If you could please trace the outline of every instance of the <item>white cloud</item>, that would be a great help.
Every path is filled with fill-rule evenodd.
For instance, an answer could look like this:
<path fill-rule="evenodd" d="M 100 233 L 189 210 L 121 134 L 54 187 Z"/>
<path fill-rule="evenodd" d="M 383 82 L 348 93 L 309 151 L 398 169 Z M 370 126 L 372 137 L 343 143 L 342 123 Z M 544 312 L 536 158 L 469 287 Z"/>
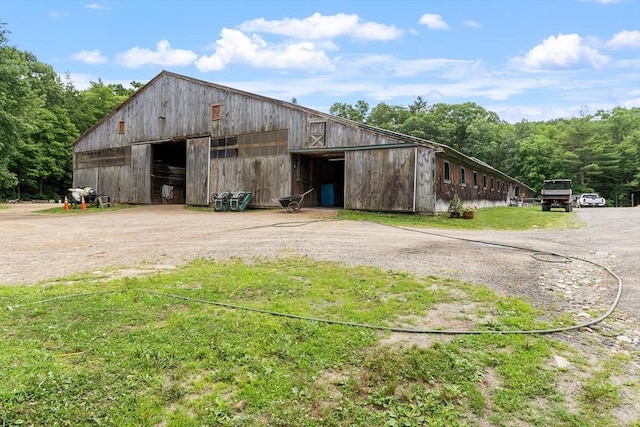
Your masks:
<path fill-rule="evenodd" d="M 363 22 L 357 15 L 340 13 L 332 16 L 325 16 L 315 12 L 312 16 L 300 19 L 285 18 L 281 20 L 268 21 L 262 18 L 246 21 L 237 27 L 242 31 L 274 34 L 303 39 L 317 40 L 322 39 L 330 39 L 342 36 L 347 36 L 362 40 L 389 40 L 401 37 L 402 31 L 391 25 L 386 25 L 373 22 Z"/>
<path fill-rule="evenodd" d="M 474 20 L 464 20 L 463 23 L 466 27 L 475 28 L 480 28 L 481 26 L 482 25 L 478 22 Z"/>
<path fill-rule="evenodd" d="M 144 48 L 135 47 L 125 52 L 117 54 L 117 62 L 126 67 L 133 68 L 138 68 L 147 65 L 172 66 L 186 66 L 191 64 L 197 59 L 197 54 L 189 50 L 177 49 L 172 49 L 168 40 L 164 39 L 157 43 L 157 50 L 154 51 Z"/>
<path fill-rule="evenodd" d="M 227 64 L 247 64 L 259 68 L 286 69 L 294 68 L 299 69 L 328 71 L 333 69 L 331 62 L 324 52 L 311 42 L 304 42 L 276 45 L 270 45 L 258 35 L 249 37 L 237 30 L 223 28 L 220 39 L 216 41 L 215 51 L 212 55 L 200 57 L 195 63 L 199 71 L 204 72 L 222 70 Z"/>
<path fill-rule="evenodd" d="M 607 47 L 614 49 L 636 48 L 640 48 L 640 31 L 636 30 L 632 31 L 625 30 L 617 33 L 607 42 Z"/>
<path fill-rule="evenodd" d="M 98 10 L 109 10 L 110 8 L 105 5 L 97 3 L 91 3 L 86 5 L 86 8 Z"/>
<path fill-rule="evenodd" d="M 108 62 L 108 58 L 102 55 L 99 50 L 83 51 L 78 52 L 71 55 L 71 59 L 89 64 L 104 64 Z"/>
<path fill-rule="evenodd" d="M 626 98 L 620 101 L 620 105 L 625 108 L 640 108 L 640 90 L 633 90 L 626 94 Z"/>
<path fill-rule="evenodd" d="M 595 49 L 584 44 L 581 37 L 577 34 L 560 34 L 556 37 L 551 35 L 540 44 L 531 49 L 524 57 L 519 57 L 512 60 L 513 63 L 531 70 L 550 69 L 562 69 L 588 67 L 599 68 L 606 64 L 610 59 L 606 56 L 601 54 Z"/>
<path fill-rule="evenodd" d="M 436 30 L 449 29 L 448 24 L 444 21 L 440 15 L 436 14 L 423 14 L 421 18 L 420 18 L 418 23 L 426 25 L 430 30 Z"/>
<path fill-rule="evenodd" d="M 640 58 L 635 58 L 633 59 L 626 59 L 616 60 L 611 63 L 611 68 L 622 69 L 629 69 L 633 71 L 637 74 L 640 69 Z"/>
<path fill-rule="evenodd" d="M 64 12 L 54 11 L 49 13 L 49 16 L 55 19 L 55 18 L 59 18 L 65 16 L 69 14 L 68 12 Z"/>
<path fill-rule="evenodd" d="M 465 78 L 476 62 L 468 60 L 462 60 L 443 58 L 429 58 L 431 59 L 408 60 L 394 61 L 393 65 L 395 77 L 406 77 L 422 75 L 429 73 L 436 74 L 438 78 L 453 79 Z"/>

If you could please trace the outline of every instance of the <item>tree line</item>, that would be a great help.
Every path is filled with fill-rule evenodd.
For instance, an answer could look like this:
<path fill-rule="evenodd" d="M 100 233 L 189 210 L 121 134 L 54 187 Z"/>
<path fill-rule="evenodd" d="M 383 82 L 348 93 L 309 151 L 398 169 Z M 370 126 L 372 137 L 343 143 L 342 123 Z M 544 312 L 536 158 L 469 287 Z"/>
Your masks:
<path fill-rule="evenodd" d="M 496 114 L 474 103 L 454 104 L 439 103 L 430 104 L 420 96 L 409 106 L 396 106 L 380 103 L 371 109 L 366 101 L 359 101 L 354 105 L 335 102 L 330 109 L 331 114 L 369 125 L 445 144 L 467 155 L 481 160 L 538 190 L 546 178 L 568 178 L 574 181 L 574 192 L 598 192 L 616 206 L 630 206 L 632 193 L 637 204 L 640 187 L 640 108 L 616 108 L 591 114 L 584 112 L 579 117 L 536 122 L 522 121 L 513 125 L 504 121 Z M 72 184 L 72 143 L 82 134 L 132 95 L 143 83 L 133 81 L 128 88 L 120 84 L 106 84 L 99 79 L 84 90 L 75 89 L 68 75 L 61 79 L 51 66 L 38 61 L 34 55 L 9 45 L 8 34 L 4 24 L 0 23 L 0 199 L 59 199 Z"/>
<path fill-rule="evenodd" d="M 640 108 L 627 108 L 617 107 L 609 111 L 602 110 L 592 114 L 582 111 L 579 117 L 532 122 L 525 120 L 511 124 L 500 119 L 498 115 L 474 103 L 453 104 L 439 103 L 430 105 L 419 96 L 410 106 L 395 106 L 381 103 L 370 109 L 366 101 L 358 100 L 355 104 L 333 103 L 329 113 L 372 126 L 445 144 L 467 155 L 481 160 L 539 191 L 545 179 L 563 178 L 572 180 L 574 193 L 597 192 L 608 200 L 608 204 L 616 206 L 630 206 L 632 199 L 637 205 L 640 197 Z"/>
<path fill-rule="evenodd" d="M 142 83 L 132 82 L 130 89 L 118 84 L 105 84 L 100 80 L 91 83 L 88 89 L 76 90 L 67 74 L 62 80 L 51 66 L 41 62 L 32 54 L 9 45 L 8 34 L 4 24 L 0 22 L 0 200 L 13 199 L 59 199 L 72 184 L 72 143 L 83 133 L 132 95 Z"/>

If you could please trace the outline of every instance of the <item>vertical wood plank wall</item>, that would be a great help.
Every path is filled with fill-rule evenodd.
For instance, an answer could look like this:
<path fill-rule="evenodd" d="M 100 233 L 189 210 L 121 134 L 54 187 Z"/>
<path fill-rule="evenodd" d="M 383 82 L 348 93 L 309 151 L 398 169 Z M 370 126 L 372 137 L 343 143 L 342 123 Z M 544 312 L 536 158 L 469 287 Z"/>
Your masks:
<path fill-rule="evenodd" d="M 211 160 L 211 193 L 221 193 L 225 191 L 243 191 L 252 192 L 253 198 L 252 205 L 265 207 L 276 206 L 270 199 L 283 197 L 291 194 L 291 169 L 289 155 L 258 158 L 236 158 Z"/>
<path fill-rule="evenodd" d="M 435 207 L 436 202 L 435 179 L 435 171 L 436 156 L 434 150 L 426 147 L 416 147 L 416 156 L 417 160 L 416 175 L 416 211 L 421 212 L 436 212 Z"/>
<path fill-rule="evenodd" d="M 345 208 L 361 210 L 396 211 L 413 211 L 414 202 L 415 156 L 415 147 L 394 149 L 381 149 L 357 151 L 349 151 L 345 153 L 345 183 Z"/>
<path fill-rule="evenodd" d="M 139 144 L 131 147 L 132 177 L 130 182 L 131 186 L 131 203 L 140 204 L 151 204 L 151 167 L 152 163 L 151 154 L 151 144 Z"/>
<path fill-rule="evenodd" d="M 209 191 L 209 167 L 210 145 L 210 137 L 205 137 L 188 139 L 186 145 L 186 203 L 192 205 L 207 206 L 210 200 Z"/>

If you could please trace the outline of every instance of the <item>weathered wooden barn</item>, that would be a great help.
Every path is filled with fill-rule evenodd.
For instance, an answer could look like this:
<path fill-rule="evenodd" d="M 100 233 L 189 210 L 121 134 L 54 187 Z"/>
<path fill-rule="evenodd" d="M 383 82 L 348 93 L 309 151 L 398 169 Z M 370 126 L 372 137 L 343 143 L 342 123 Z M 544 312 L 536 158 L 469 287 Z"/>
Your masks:
<path fill-rule="evenodd" d="M 247 191 L 253 194 L 252 207 L 274 207 L 273 199 L 302 193 L 312 187 L 316 190 L 304 198 L 305 206 L 330 206 L 358 210 L 435 213 L 446 210 L 450 199 L 457 192 L 466 203 L 480 207 L 506 204 L 515 196 L 533 196 L 530 188 L 482 162 L 466 156 L 444 144 L 374 128 L 297 105 L 164 71 L 75 141 L 73 149 L 74 171 L 74 186 L 91 186 L 117 203 L 146 204 L 174 203 L 204 206 L 211 204 L 211 195 L 225 191 Z"/>

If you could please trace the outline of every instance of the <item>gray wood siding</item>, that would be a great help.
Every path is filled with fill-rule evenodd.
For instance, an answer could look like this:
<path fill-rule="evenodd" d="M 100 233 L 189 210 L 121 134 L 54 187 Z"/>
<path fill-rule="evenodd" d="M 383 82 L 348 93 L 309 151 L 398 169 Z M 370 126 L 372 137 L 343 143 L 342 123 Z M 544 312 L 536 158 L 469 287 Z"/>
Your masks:
<path fill-rule="evenodd" d="M 210 137 L 187 139 L 186 148 L 186 203 L 192 205 L 207 206 L 209 203 L 209 169 Z"/>
<path fill-rule="evenodd" d="M 394 138 L 358 127 L 355 124 L 351 125 L 340 122 L 328 121 L 326 129 L 326 148 L 368 146 L 395 144 L 407 142 L 399 138 Z"/>
<path fill-rule="evenodd" d="M 217 159 L 211 161 L 210 185 L 211 193 L 221 193 L 225 191 L 234 192 L 240 190 L 253 193 L 253 199 L 249 206 L 256 207 L 271 207 L 275 206 L 271 199 L 291 195 L 291 163 L 289 155 L 258 158 L 239 158 Z"/>
<path fill-rule="evenodd" d="M 340 120 L 335 121 L 318 113 L 283 102 L 223 88 L 202 82 L 170 75 L 164 75 L 144 89 L 78 142 L 73 151 L 78 152 L 117 147 L 137 142 L 166 140 L 178 137 L 186 137 L 198 135 L 227 136 L 281 129 L 289 129 L 289 149 L 296 150 L 311 148 L 310 121 L 326 121 L 325 149 L 403 143 L 402 139 L 380 134 Z M 211 107 L 219 103 L 221 110 L 221 120 L 211 120 Z M 125 122 L 125 135 L 117 133 L 119 121 Z"/>
<path fill-rule="evenodd" d="M 113 201 L 120 203 L 127 203 L 131 202 L 131 183 L 130 174 L 131 168 L 127 166 L 128 167 L 108 167 L 99 169 L 97 183 L 95 187 L 99 194 L 113 197 Z"/>
<path fill-rule="evenodd" d="M 137 142 L 166 140 L 178 137 L 186 137 L 199 135 L 226 136 L 281 129 L 290 129 L 290 139 L 298 140 L 304 137 L 307 127 L 308 118 L 318 116 L 304 110 L 295 108 L 290 104 L 231 90 L 224 89 L 198 81 L 163 74 L 158 80 L 147 86 L 79 141 L 73 149 L 77 152 L 96 150 L 100 148 L 117 147 Z M 211 107 L 215 104 L 221 104 L 221 120 L 211 120 Z M 125 121 L 125 135 L 117 134 L 119 121 Z"/>
<path fill-rule="evenodd" d="M 345 209 L 384 211 L 414 211 L 415 147 L 408 148 L 349 151 L 345 153 Z"/>
<path fill-rule="evenodd" d="M 138 204 L 151 204 L 151 144 L 140 144 L 132 146 L 131 154 L 132 168 L 132 179 L 130 180 L 131 192 L 131 203 Z"/>
<path fill-rule="evenodd" d="M 417 160 L 416 177 L 416 211 L 421 212 L 435 212 L 436 199 L 435 188 L 435 150 L 423 147 L 416 147 Z"/>
<path fill-rule="evenodd" d="M 73 186 L 74 188 L 81 187 L 90 186 L 97 189 L 97 180 L 98 168 L 89 168 L 85 169 L 80 169 L 74 173 Z"/>

